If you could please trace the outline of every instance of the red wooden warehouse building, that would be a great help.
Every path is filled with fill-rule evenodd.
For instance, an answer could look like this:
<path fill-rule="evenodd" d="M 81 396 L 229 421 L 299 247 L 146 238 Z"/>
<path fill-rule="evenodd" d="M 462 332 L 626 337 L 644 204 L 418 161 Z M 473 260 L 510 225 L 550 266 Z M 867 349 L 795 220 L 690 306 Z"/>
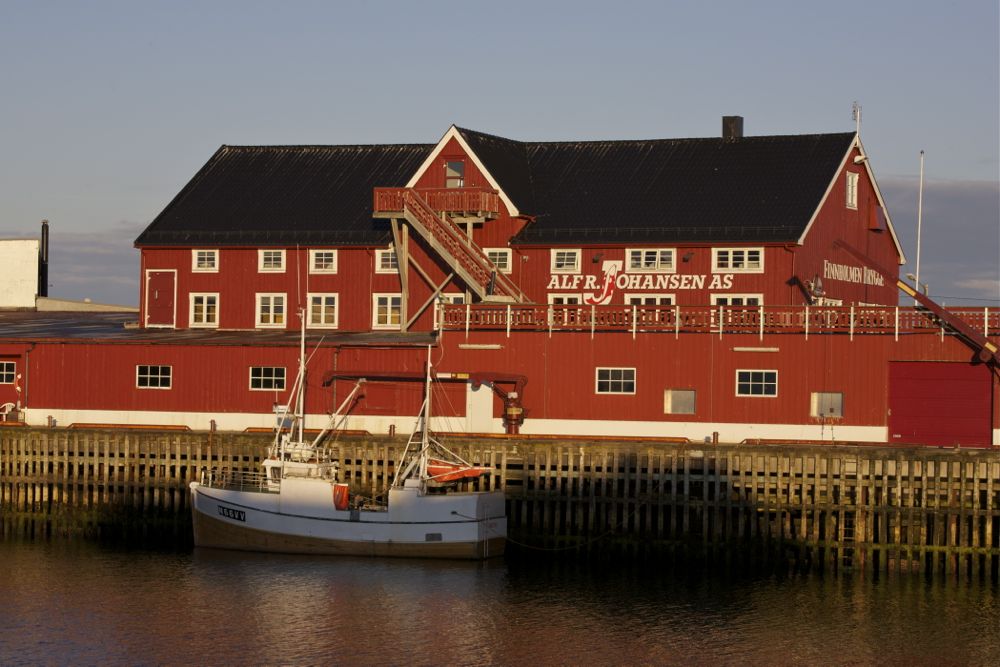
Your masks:
<path fill-rule="evenodd" d="M 897 280 L 904 256 L 863 146 L 855 133 L 744 137 L 740 117 L 726 117 L 720 137 L 629 141 L 520 142 L 452 126 L 436 144 L 336 146 L 222 146 L 136 240 L 141 257 L 139 322 L 124 326 L 133 316 L 0 313 L 0 399 L 28 423 L 152 424 L 239 429 L 272 425 L 275 406 L 287 403 L 298 360 L 298 330 L 304 321 L 309 346 L 308 413 L 317 427 L 360 376 L 368 379 L 364 396 L 352 406 L 348 427 L 378 433 L 411 428 L 422 398 L 421 376 L 428 353 L 445 390 L 434 402 L 439 431 L 706 439 L 757 439 L 979 446 L 1000 445 L 996 339 L 1000 318 L 996 310 L 945 311 Z"/>

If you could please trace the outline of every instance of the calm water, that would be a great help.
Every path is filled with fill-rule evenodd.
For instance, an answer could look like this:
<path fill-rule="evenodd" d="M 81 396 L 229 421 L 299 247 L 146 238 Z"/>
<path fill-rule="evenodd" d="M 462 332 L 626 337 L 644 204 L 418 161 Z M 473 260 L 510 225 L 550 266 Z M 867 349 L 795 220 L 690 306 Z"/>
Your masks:
<path fill-rule="evenodd" d="M 274 556 L 202 550 L 181 553 L 125 550 L 82 541 L 0 541 L 0 664 L 376 664 L 380 665 L 827 664 L 1000 664 L 1000 592 L 990 585 L 925 581 L 917 577 L 872 582 L 856 577 L 755 577 L 638 567 L 530 562 L 476 564 Z"/>

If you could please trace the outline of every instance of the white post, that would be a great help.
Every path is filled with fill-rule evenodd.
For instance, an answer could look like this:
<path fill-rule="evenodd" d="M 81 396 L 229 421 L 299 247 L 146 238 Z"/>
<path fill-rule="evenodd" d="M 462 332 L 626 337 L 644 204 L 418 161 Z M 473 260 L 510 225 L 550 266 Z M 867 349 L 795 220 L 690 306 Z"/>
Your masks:
<path fill-rule="evenodd" d="M 675 304 L 674 308 L 675 322 L 675 340 L 679 338 L 680 321 L 680 317 L 679 306 Z"/>
<path fill-rule="evenodd" d="M 509 305 L 508 303 L 506 311 L 506 337 L 508 338 L 510 337 L 511 323 L 511 316 L 512 312 L 510 303 Z"/>
<path fill-rule="evenodd" d="M 595 312 L 596 306 L 592 305 L 591 306 L 590 318 L 591 324 L 591 338 L 593 341 L 595 330 Z"/>
<path fill-rule="evenodd" d="M 466 339 L 468 339 L 471 314 L 470 309 L 471 305 L 467 302 L 465 312 L 465 333 Z"/>
<path fill-rule="evenodd" d="M 758 306 L 759 326 L 759 339 L 763 342 L 764 330 L 764 314 L 763 305 Z"/>
<path fill-rule="evenodd" d="M 633 341 L 636 337 L 637 329 L 637 306 L 633 304 L 632 309 L 632 335 Z"/>
<path fill-rule="evenodd" d="M 984 336 L 989 337 L 989 308 L 984 306 Z"/>
<path fill-rule="evenodd" d="M 807 304 L 805 307 L 805 321 L 804 326 L 805 336 L 805 340 L 808 340 L 809 330 L 809 307 Z"/>
<path fill-rule="evenodd" d="M 899 308 L 897 305 L 895 308 L 894 337 L 894 341 L 898 342 L 899 336 Z"/>
<path fill-rule="evenodd" d="M 850 308 L 850 331 L 849 340 L 853 341 L 854 330 L 855 320 L 855 308 L 853 304 Z"/>

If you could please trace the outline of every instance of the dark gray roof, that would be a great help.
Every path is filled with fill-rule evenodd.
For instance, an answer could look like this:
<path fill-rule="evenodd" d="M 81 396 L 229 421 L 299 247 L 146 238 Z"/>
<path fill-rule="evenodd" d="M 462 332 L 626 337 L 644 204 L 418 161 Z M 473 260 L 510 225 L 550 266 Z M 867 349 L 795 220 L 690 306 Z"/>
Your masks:
<path fill-rule="evenodd" d="M 536 217 L 514 240 L 513 244 L 555 244 L 756 241 L 795 241 L 801 235 L 854 140 L 854 133 L 695 139 L 522 143 L 458 129 L 520 211 Z"/>
<path fill-rule="evenodd" d="M 209 244 L 219 246 L 314 244 L 349 245 L 383 245 L 389 238 L 387 223 L 371 218 L 374 187 L 402 187 L 419 167 L 433 145 L 374 145 L 364 146 L 222 146 L 205 165 L 135 241 L 138 246 Z"/>
<path fill-rule="evenodd" d="M 521 142 L 461 128 L 456 128 L 521 214 L 534 217 L 511 244 L 571 245 L 682 242 L 785 242 L 799 239 L 854 140 L 854 133 L 695 139 L 561 142 Z M 383 245 L 390 239 L 386 223 L 372 218 L 372 192 L 375 187 L 402 187 L 416 172 L 434 146 L 427 145 L 222 147 L 139 237 L 136 245 L 288 245 L 292 244 Z"/>

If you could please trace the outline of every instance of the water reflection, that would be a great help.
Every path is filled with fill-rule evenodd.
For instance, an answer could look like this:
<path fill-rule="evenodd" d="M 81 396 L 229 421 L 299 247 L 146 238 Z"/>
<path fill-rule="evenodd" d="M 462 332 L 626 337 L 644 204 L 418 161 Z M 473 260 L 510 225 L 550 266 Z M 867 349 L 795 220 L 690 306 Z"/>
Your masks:
<path fill-rule="evenodd" d="M 991 585 L 903 578 L 873 582 L 857 578 L 751 576 L 651 566 L 633 567 L 607 563 L 586 565 L 558 562 L 464 563 L 280 556 L 204 550 L 178 553 L 113 549 L 82 542 L 7 542 L 0 542 L 0 555 L 6 571 L 0 581 L 0 664 L 143 664 L 156 663 L 235 664 L 685 664 L 948 663 L 996 664 L 1000 661 L 997 589 Z"/>

